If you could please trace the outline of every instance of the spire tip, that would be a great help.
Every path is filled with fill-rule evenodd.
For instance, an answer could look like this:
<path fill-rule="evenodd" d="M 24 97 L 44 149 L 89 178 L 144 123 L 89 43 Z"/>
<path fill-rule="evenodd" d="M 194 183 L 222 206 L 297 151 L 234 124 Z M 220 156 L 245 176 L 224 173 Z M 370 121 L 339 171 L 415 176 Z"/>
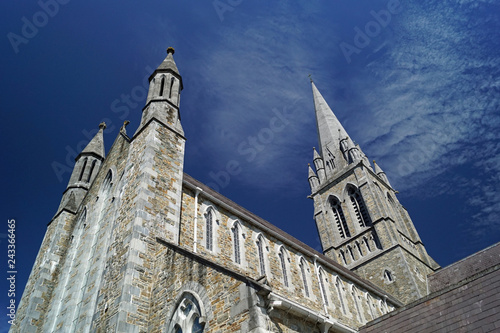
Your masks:
<path fill-rule="evenodd" d="M 170 54 L 171 52 L 172 56 L 175 52 L 175 49 L 172 47 L 168 47 L 167 50 L 167 54 Z"/>
<path fill-rule="evenodd" d="M 102 122 L 99 124 L 99 128 L 103 130 L 106 129 L 106 125 L 105 122 Z"/>

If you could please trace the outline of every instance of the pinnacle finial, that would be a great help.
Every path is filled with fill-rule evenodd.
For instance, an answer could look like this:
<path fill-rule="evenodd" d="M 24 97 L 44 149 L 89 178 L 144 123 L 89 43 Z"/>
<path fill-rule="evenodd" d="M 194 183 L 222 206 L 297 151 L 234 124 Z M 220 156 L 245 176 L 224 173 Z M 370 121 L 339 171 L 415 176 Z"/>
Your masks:
<path fill-rule="evenodd" d="M 103 130 L 106 129 L 106 125 L 105 122 L 102 122 L 99 124 L 99 128 Z"/>
<path fill-rule="evenodd" d="M 172 47 L 168 47 L 167 50 L 167 54 L 171 53 L 173 55 L 175 53 L 175 49 Z"/>
<path fill-rule="evenodd" d="M 310 73 L 308 76 L 309 77 L 311 84 L 313 81 L 312 76 Z"/>
<path fill-rule="evenodd" d="M 126 127 L 130 122 L 129 120 L 125 120 L 120 130 L 120 132 L 124 133 L 125 135 L 126 133 Z"/>

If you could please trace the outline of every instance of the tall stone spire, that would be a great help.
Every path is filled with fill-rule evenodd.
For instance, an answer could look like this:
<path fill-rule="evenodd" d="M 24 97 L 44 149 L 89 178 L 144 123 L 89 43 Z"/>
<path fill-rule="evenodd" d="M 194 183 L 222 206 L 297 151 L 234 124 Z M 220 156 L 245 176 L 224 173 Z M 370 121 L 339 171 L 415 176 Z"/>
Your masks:
<path fill-rule="evenodd" d="M 383 170 L 375 162 L 373 170 L 368 159 L 359 146 L 353 142 L 312 81 L 313 94 L 320 150 L 318 155 L 315 151 L 313 156 L 317 177 L 309 166 L 308 180 L 311 188 L 311 197 L 314 201 L 314 217 L 323 249 L 325 255 L 373 282 L 397 297 L 405 304 L 425 295 L 427 287 L 425 278 L 421 278 L 418 271 L 423 271 L 424 277 L 434 271 L 438 266 L 428 255 L 409 216 L 393 194 L 393 190 Z M 397 276 L 399 280 L 395 284 L 387 276 Z M 326 179 L 322 179 L 323 169 L 326 174 Z"/>
<path fill-rule="evenodd" d="M 352 161 L 354 144 L 341 124 L 317 88 L 311 79 L 316 118 L 319 146 L 320 153 L 326 165 L 325 167 L 328 178 L 334 171 L 341 169 Z"/>

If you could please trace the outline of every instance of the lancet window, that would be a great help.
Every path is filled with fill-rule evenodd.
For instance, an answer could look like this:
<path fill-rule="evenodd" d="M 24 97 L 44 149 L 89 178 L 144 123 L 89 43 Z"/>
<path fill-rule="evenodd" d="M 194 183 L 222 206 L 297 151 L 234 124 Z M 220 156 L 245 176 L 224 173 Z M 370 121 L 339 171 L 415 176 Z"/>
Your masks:
<path fill-rule="evenodd" d="M 206 246 L 207 250 L 212 251 L 213 251 L 213 213 L 212 209 L 209 209 L 206 214 L 205 216 L 206 222 Z"/>
<path fill-rule="evenodd" d="M 286 262 L 287 258 L 287 255 L 285 251 L 284 247 L 281 247 L 279 254 L 279 255 L 281 266 L 283 277 L 283 282 L 286 287 L 290 286 L 289 285 L 288 281 L 287 266 Z"/>
<path fill-rule="evenodd" d="M 350 237 L 352 237 L 351 236 L 340 202 L 337 198 L 333 197 L 330 200 L 331 209 L 332 209 L 333 218 L 339 232 L 340 238 L 344 239 Z"/>
<path fill-rule="evenodd" d="M 300 261 L 300 268 L 303 282 L 305 295 L 308 297 L 310 296 L 308 286 L 306 271 L 306 262 L 304 258 L 301 258 Z"/>
<path fill-rule="evenodd" d="M 361 227 L 366 227 L 371 225 L 371 221 L 363 200 L 358 190 L 351 186 L 350 186 L 348 190 L 349 199 L 351 203 L 356 219 Z"/>

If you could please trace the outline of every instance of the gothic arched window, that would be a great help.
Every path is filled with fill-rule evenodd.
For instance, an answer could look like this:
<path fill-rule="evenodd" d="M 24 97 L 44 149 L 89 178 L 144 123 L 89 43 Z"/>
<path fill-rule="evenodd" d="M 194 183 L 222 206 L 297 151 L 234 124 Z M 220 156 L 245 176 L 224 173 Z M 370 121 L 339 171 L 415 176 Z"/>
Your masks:
<path fill-rule="evenodd" d="M 266 275 L 266 268 L 264 254 L 264 248 L 265 244 L 264 243 L 263 236 L 261 235 L 259 235 L 256 242 L 258 251 L 259 260 L 260 274 L 262 275 Z"/>
<path fill-rule="evenodd" d="M 326 289 L 324 283 L 324 273 L 322 268 L 320 267 L 318 271 L 318 276 L 320 285 L 320 289 L 326 306 L 330 305 L 329 304 L 328 298 L 327 296 Z"/>
<path fill-rule="evenodd" d="M 93 160 L 89 173 L 87 178 L 87 182 L 90 182 L 91 178 L 93 172 L 97 161 L 95 160 Z"/>
<path fill-rule="evenodd" d="M 278 255 L 279 255 L 281 266 L 283 277 L 283 282 L 286 288 L 287 287 L 289 286 L 288 279 L 287 266 L 286 262 L 287 258 L 287 255 L 283 246 L 281 248 Z"/>
<path fill-rule="evenodd" d="M 308 286 L 306 271 L 306 262 L 304 258 L 301 258 L 300 261 L 300 268 L 303 282 L 305 294 L 307 298 L 308 297 L 310 296 Z"/>
<path fill-rule="evenodd" d="M 375 319 L 374 306 L 374 302 L 372 297 L 368 294 L 366 297 L 366 299 L 368 306 L 370 314 L 372 320 Z"/>
<path fill-rule="evenodd" d="M 362 197 L 358 190 L 351 185 L 348 190 L 349 199 L 351 203 L 356 219 L 361 227 L 371 226 L 371 221 L 368 212 L 366 208 Z"/>
<path fill-rule="evenodd" d="M 359 253 L 360 257 L 362 257 L 364 255 L 361 247 L 359 242 L 357 240 L 355 243 L 355 247 L 356 247 Z"/>
<path fill-rule="evenodd" d="M 78 181 L 81 181 L 83 177 L 87 163 L 87 158 L 84 159 L 83 167 L 82 167 L 80 175 Z"/>
<path fill-rule="evenodd" d="M 162 76 L 160 85 L 160 89 L 159 96 L 163 96 L 164 88 L 165 81 L 165 77 L 163 76 Z"/>
<path fill-rule="evenodd" d="M 329 170 L 331 170 L 335 169 L 336 165 L 335 164 L 335 157 L 330 151 L 328 147 L 327 148 L 327 159 L 326 163 L 329 168 Z"/>
<path fill-rule="evenodd" d="M 386 281 L 390 283 L 394 281 L 393 275 L 392 274 L 389 270 L 385 270 L 384 273 L 384 277 Z"/>
<path fill-rule="evenodd" d="M 169 97 L 170 99 L 172 96 L 172 92 L 175 80 L 172 76 L 170 84 Z"/>
<path fill-rule="evenodd" d="M 366 247 L 368 252 L 371 252 L 372 251 L 368 240 L 366 237 L 363 237 L 363 243 L 364 243 Z"/>
<path fill-rule="evenodd" d="M 365 320 L 364 319 L 363 313 L 362 315 L 361 308 L 359 302 L 359 295 L 357 290 L 353 285 L 352 290 L 352 295 L 356 309 L 358 316 L 359 319 L 362 324 Z"/>
<path fill-rule="evenodd" d="M 356 259 L 354 255 L 354 253 L 351 246 L 349 244 L 347 247 L 347 252 L 349 253 L 352 260 L 353 261 L 357 260 Z"/>
<path fill-rule="evenodd" d="M 206 222 L 206 247 L 209 251 L 213 251 L 213 213 L 212 209 L 208 209 L 208 210 L 205 216 Z"/>
<path fill-rule="evenodd" d="M 176 333 L 203 333 L 205 328 L 205 318 L 202 307 L 194 295 L 186 292 L 183 295 L 171 319 L 170 324 L 171 329 L 167 332 Z"/>
<path fill-rule="evenodd" d="M 340 202 L 337 198 L 333 197 L 330 199 L 330 203 L 333 215 L 333 219 L 335 220 L 335 223 L 339 232 L 339 234 L 342 239 L 346 238 L 351 237 L 351 235 L 341 206 Z"/>
<path fill-rule="evenodd" d="M 342 311 L 345 315 L 346 313 L 345 303 L 344 296 L 344 289 L 343 282 L 337 276 L 335 283 L 335 284 L 337 291 L 339 300 L 341 304 Z"/>
<path fill-rule="evenodd" d="M 241 264 L 241 257 L 240 238 L 240 227 L 238 222 L 235 222 L 232 229 L 233 237 L 233 242 L 234 260 L 237 264 Z"/>
<path fill-rule="evenodd" d="M 113 171 L 109 170 L 103 182 L 102 187 L 102 192 L 104 195 L 104 197 L 108 197 L 107 196 L 110 192 L 110 190 L 113 184 L 112 183 L 112 172 Z"/>
<path fill-rule="evenodd" d="M 340 254 L 339 255 L 342 261 L 345 265 L 347 265 L 347 261 L 346 259 L 345 252 L 342 250 L 340 250 Z"/>

